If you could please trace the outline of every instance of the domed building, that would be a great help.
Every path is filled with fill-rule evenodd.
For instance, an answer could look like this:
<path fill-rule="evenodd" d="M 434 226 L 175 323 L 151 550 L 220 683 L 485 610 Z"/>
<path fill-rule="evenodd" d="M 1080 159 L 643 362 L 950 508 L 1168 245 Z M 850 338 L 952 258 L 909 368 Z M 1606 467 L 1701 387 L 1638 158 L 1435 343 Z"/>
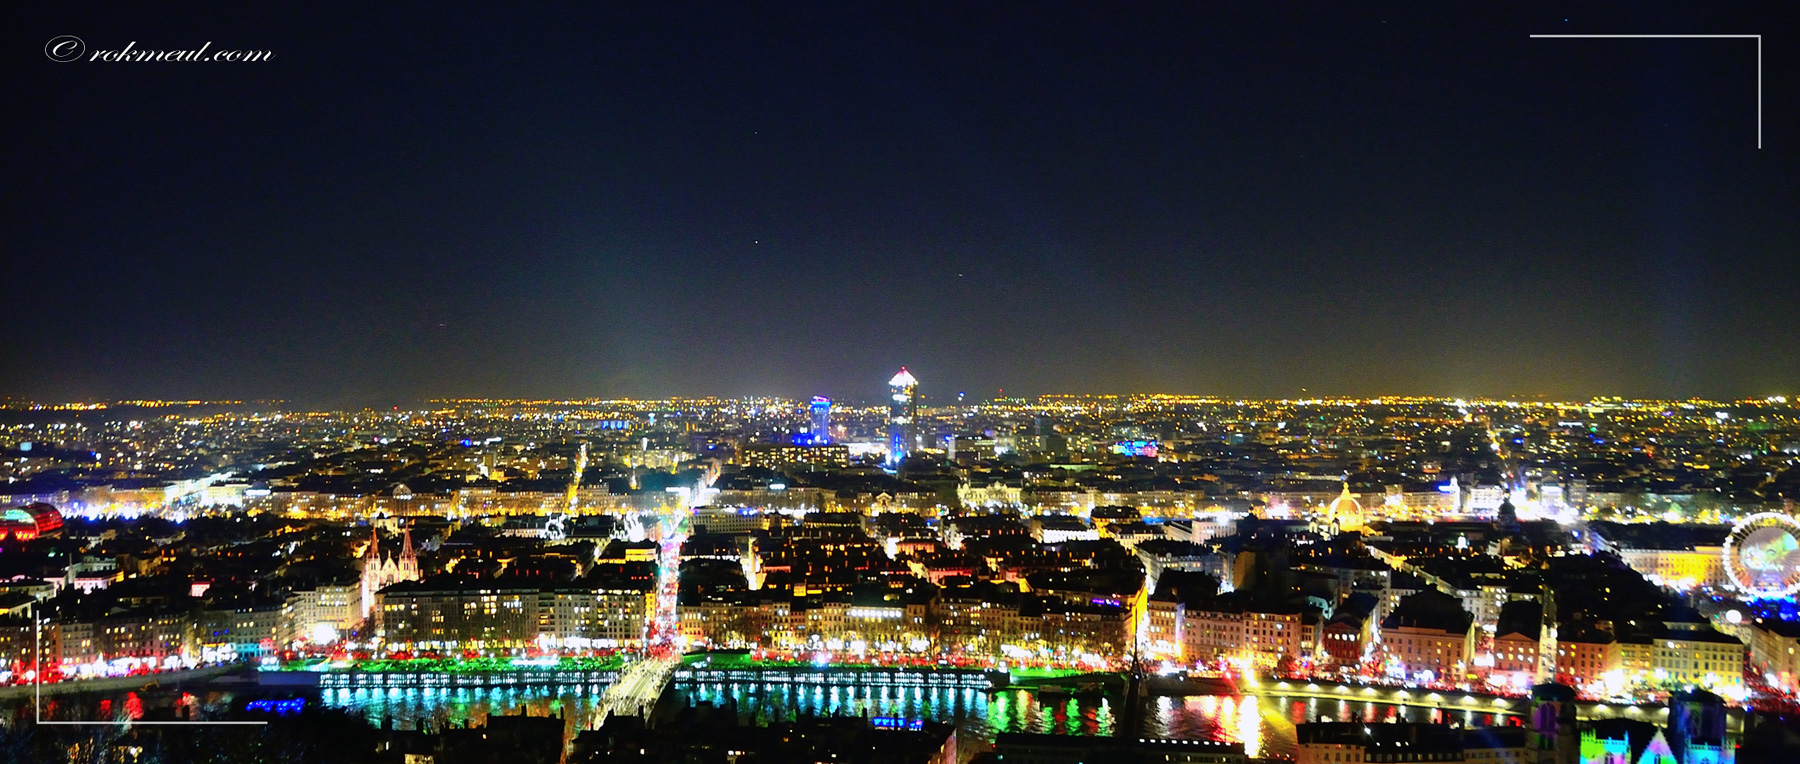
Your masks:
<path fill-rule="evenodd" d="M 1329 504 L 1325 514 L 1325 522 L 1339 531 L 1359 531 L 1365 528 L 1366 520 L 1363 509 L 1358 501 L 1351 493 L 1346 479 L 1343 486 L 1342 493 Z"/>
<path fill-rule="evenodd" d="M 1505 532 L 1516 533 L 1520 531 L 1520 523 L 1516 507 L 1511 501 L 1511 492 L 1508 491 L 1498 509 L 1493 523 L 1496 528 Z"/>

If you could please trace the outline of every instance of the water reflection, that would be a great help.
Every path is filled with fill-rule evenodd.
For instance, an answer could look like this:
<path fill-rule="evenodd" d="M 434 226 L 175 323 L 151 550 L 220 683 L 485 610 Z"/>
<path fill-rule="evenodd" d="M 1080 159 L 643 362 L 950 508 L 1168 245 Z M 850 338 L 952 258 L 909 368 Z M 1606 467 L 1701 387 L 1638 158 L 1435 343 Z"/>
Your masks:
<path fill-rule="evenodd" d="M 1270 720 L 1264 718 L 1259 698 L 1252 696 L 1237 700 L 1237 722 L 1233 727 L 1236 731 L 1237 742 L 1244 743 L 1246 756 L 1251 757 L 1261 757 L 1264 739 L 1263 731 L 1265 724 L 1271 724 Z"/>
<path fill-rule="evenodd" d="M 677 682 L 669 691 L 687 702 L 734 705 L 745 722 L 764 724 L 807 716 L 852 715 L 956 723 L 960 739 L 974 751 L 1001 732 L 1112 736 L 1122 711 L 1109 699 L 1085 695 L 1043 695 L 1026 689 L 991 692 L 965 687 L 854 683 L 857 678 L 833 676 L 830 684 L 755 681 L 739 682 Z M 1375 723 L 1391 721 L 1458 723 L 1464 726 L 1504 725 L 1514 716 L 1447 705 L 1441 708 L 1397 706 L 1343 698 L 1217 696 L 1151 697 L 1143 717 L 1141 735 L 1244 743 L 1248 756 L 1283 757 L 1295 754 L 1295 724 L 1321 719 Z M 388 687 L 330 688 L 317 691 L 320 705 L 347 710 L 377 728 L 438 730 L 486 724 L 490 715 L 524 715 L 564 719 L 567 736 L 598 726 L 606 684 L 487 686 L 483 687 Z M 125 693 L 45 699 L 45 717 L 60 719 L 109 719 L 132 714 L 133 696 Z M 152 700 L 157 715 L 175 718 L 222 718 L 246 701 L 228 692 L 204 692 L 198 697 L 183 695 L 180 702 L 193 706 L 186 716 L 175 717 L 166 699 Z"/>
<path fill-rule="evenodd" d="M 1244 743 L 1247 756 L 1290 757 L 1295 754 L 1295 725 L 1311 721 L 1414 722 L 1459 723 L 1465 726 L 1507 725 L 1513 715 L 1451 708 L 1447 709 L 1398 706 L 1353 700 L 1284 697 L 1185 696 L 1152 698 L 1146 717 L 1145 734 L 1154 736 Z"/>
<path fill-rule="evenodd" d="M 847 715 L 892 717 L 952 723 L 958 726 L 959 738 L 976 750 L 997 733 L 1008 731 L 1080 735 L 1112 735 L 1116 727 L 1116 710 L 1112 701 L 1096 697 L 1040 696 L 1032 691 L 1014 690 L 992 693 L 971 688 L 870 685 L 797 685 L 780 682 L 677 682 L 669 690 L 690 704 L 704 702 L 719 706 L 734 705 L 744 721 L 759 724 L 795 720 L 803 716 Z M 605 685 L 575 686 L 550 685 L 513 687 L 405 688 L 333 688 L 319 691 L 321 705 L 347 710 L 375 727 L 433 730 L 486 724 L 490 715 L 519 715 L 563 717 L 567 736 L 598 726 Z"/>
<path fill-rule="evenodd" d="M 1088 735 L 1114 735 L 1118 710 L 1108 698 L 1045 696 L 1024 689 L 990 693 L 969 688 L 851 685 L 795 685 L 777 682 L 691 682 L 674 684 L 670 689 L 689 703 L 706 702 L 717 706 L 734 705 L 744 721 L 761 724 L 824 715 L 877 716 L 954 723 L 963 741 L 987 741 L 1000 732 Z M 1452 708 L 1407 707 L 1353 700 L 1286 697 L 1189 696 L 1151 698 L 1144 718 L 1144 735 L 1244 743 L 1247 756 L 1290 757 L 1295 754 L 1295 725 L 1313 720 L 1449 722 L 1470 726 L 1506 724 L 1511 715 Z M 569 735 L 597 726 L 604 685 L 481 688 L 333 689 L 320 691 L 323 705 L 347 709 L 377 727 L 437 729 L 484 724 L 490 714 L 565 717 Z"/>
<path fill-rule="evenodd" d="M 568 736 L 597 725 L 605 685 L 543 685 L 537 686 L 486 687 L 335 688 L 319 690 L 319 701 L 323 706 L 347 710 L 376 728 L 434 730 L 471 726 L 484 726 L 491 715 L 521 715 L 564 718 Z"/>
<path fill-rule="evenodd" d="M 1082 735 L 1112 735 L 1116 724 L 1112 703 L 1102 698 L 1082 699 L 1062 697 L 1039 698 L 1034 692 L 1019 690 L 991 693 L 971 688 L 846 685 L 798 687 L 778 682 L 677 683 L 673 689 L 691 703 L 704 702 L 718 706 L 733 705 L 746 722 L 790 721 L 806 715 L 848 715 L 890 717 L 956 724 L 963 739 L 988 740 L 997 732 L 1010 731 Z"/>

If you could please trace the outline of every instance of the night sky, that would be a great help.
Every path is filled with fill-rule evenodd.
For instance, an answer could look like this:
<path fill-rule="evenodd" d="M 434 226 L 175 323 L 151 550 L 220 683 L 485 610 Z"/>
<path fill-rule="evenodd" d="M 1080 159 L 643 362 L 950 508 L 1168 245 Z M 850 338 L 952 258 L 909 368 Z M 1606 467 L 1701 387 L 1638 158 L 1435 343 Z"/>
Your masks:
<path fill-rule="evenodd" d="M 874 399 L 897 366 L 908 365 L 929 397 L 1057 392 L 1160 392 L 1263 396 L 1354 394 L 1737 396 L 1800 393 L 1800 137 L 1791 4 L 1692 3 L 1678 6 L 1482 3 L 1479 14 L 1438 3 L 1094 3 L 572 4 L 561 10 L 437 3 L 324 11 L 307 4 L 235 4 L 213 14 L 182 6 L 34 2 L 5 9 L 4 309 L 0 325 L 0 394 L 48 400 L 137 397 L 278 397 L 325 405 L 377 405 L 434 396 L 782 395 Z M 43 45 L 68 33 L 92 49 L 270 49 L 267 63 L 51 62 Z M 1529 33 L 1764 33 L 1764 149 L 1758 150 L 1754 40 L 1530 40 Z"/>

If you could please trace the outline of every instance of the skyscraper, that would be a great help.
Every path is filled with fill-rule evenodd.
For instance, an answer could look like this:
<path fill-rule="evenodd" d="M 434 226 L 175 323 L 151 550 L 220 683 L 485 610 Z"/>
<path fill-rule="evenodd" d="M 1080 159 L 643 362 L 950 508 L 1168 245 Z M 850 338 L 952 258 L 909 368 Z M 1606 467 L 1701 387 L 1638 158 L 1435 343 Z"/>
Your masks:
<path fill-rule="evenodd" d="M 903 367 L 888 383 L 891 389 L 890 415 L 888 419 L 888 460 L 890 465 L 898 467 L 907 455 L 916 448 L 917 380 Z"/>
<path fill-rule="evenodd" d="M 810 406 L 811 425 L 810 440 L 812 445 L 827 445 L 830 441 L 830 411 L 833 403 L 829 398 L 814 396 L 811 401 Z"/>

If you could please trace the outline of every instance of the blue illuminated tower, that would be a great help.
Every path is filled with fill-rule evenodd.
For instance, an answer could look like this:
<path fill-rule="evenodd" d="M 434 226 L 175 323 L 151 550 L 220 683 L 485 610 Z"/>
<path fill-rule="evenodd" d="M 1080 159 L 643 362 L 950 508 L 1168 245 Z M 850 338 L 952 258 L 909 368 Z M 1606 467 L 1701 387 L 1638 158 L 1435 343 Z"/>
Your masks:
<path fill-rule="evenodd" d="M 891 392 L 890 415 L 888 419 L 888 460 L 890 465 L 897 467 L 916 446 L 917 380 L 903 367 L 889 382 Z"/>
<path fill-rule="evenodd" d="M 816 445 L 827 445 L 830 441 L 830 413 L 833 402 L 828 398 L 814 396 L 810 404 L 811 428 L 811 444 Z"/>

